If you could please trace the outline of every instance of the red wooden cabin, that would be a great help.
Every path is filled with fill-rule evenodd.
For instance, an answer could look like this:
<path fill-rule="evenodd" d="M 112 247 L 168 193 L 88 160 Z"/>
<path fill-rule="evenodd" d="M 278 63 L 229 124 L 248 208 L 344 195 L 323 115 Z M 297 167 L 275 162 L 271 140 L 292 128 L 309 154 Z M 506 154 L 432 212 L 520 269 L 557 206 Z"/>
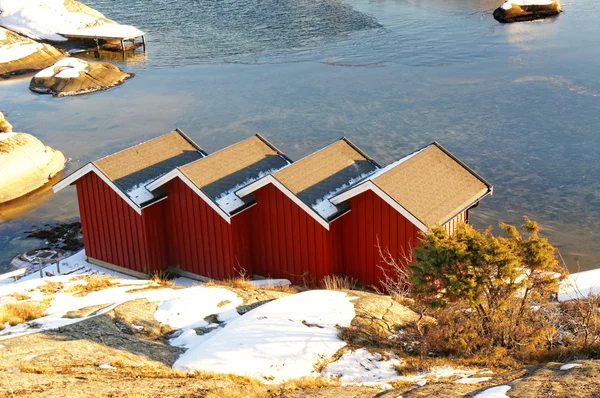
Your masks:
<path fill-rule="evenodd" d="M 215 279 L 221 279 L 234 277 L 243 272 L 249 275 L 253 274 L 252 263 L 252 247 L 249 241 L 251 235 L 255 233 L 256 226 L 252 224 L 252 211 L 257 199 L 250 195 L 240 199 L 235 192 L 256 180 L 289 164 L 289 159 L 259 134 L 187 165 L 175 169 L 147 186 L 152 191 L 163 188 L 169 197 L 163 202 L 166 209 L 164 223 L 167 233 L 166 243 L 170 249 L 170 264 L 175 267 L 175 273 L 193 277 L 197 275 Z"/>
<path fill-rule="evenodd" d="M 402 262 L 412 257 L 412 248 L 416 246 L 421 233 L 427 233 L 429 226 L 439 225 L 445 227 L 449 233 L 453 232 L 458 222 L 468 222 L 468 211 L 477 205 L 486 196 L 492 193 L 492 186 L 436 142 L 378 171 L 352 187 L 330 199 L 334 205 L 347 204 L 352 211 L 342 219 L 344 273 L 369 286 L 377 286 L 384 277 L 382 269 L 387 267 L 382 257 Z"/>
<path fill-rule="evenodd" d="M 144 187 L 150 182 L 177 167 L 205 157 L 206 153 L 192 141 L 179 129 L 169 133 L 86 165 L 56 184 L 53 189 L 56 193 L 71 185 L 76 186 L 86 253 L 90 262 L 136 276 L 141 277 L 162 269 L 168 264 L 168 248 L 163 223 L 166 193 L 160 190 L 151 192 Z"/>
<path fill-rule="evenodd" d="M 337 142 L 282 169 L 264 177 L 236 192 L 241 199 L 253 194 L 257 203 L 251 214 L 252 220 L 251 244 L 253 249 L 253 265 L 254 273 L 265 277 L 286 278 L 294 283 L 316 285 L 325 275 L 340 274 L 344 272 L 342 257 L 343 245 L 340 218 L 350 210 L 344 202 L 334 206 L 327 200 L 333 195 L 377 170 L 379 166 L 370 158 L 344 137 Z"/>

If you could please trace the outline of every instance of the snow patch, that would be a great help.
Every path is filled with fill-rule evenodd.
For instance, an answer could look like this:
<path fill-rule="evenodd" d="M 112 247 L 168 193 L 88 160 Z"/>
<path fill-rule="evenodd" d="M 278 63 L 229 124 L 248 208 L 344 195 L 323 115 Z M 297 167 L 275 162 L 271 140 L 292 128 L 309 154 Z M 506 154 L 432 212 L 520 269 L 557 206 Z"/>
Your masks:
<path fill-rule="evenodd" d="M 217 196 L 215 199 L 216 204 L 224 211 L 228 214 L 230 214 L 244 205 L 244 201 L 239 197 L 236 194 L 237 191 L 258 180 L 280 169 L 274 168 L 269 170 L 261 172 L 255 177 L 249 178 L 243 182 Z"/>
<path fill-rule="evenodd" d="M 308 291 L 279 299 L 263 305 L 231 321 L 223 328 L 216 331 L 207 339 L 198 339 L 199 343 L 180 356 L 172 367 L 186 371 L 208 371 L 220 373 L 229 373 L 257 378 L 268 383 L 280 383 L 286 380 L 315 374 L 314 365 L 319 362 L 332 356 L 338 350 L 346 345 L 338 336 L 336 325 L 348 326 L 355 315 L 353 305 L 346 293 L 330 291 Z M 189 335 L 183 338 L 188 343 Z"/>
<path fill-rule="evenodd" d="M 489 380 L 493 378 L 491 377 L 479 377 L 475 378 L 467 377 L 466 378 L 462 378 L 454 381 L 454 383 L 463 384 L 472 384 L 481 383 Z"/>
<path fill-rule="evenodd" d="M 138 184 L 132 187 L 125 192 L 131 199 L 135 203 L 139 206 L 143 203 L 147 202 L 154 199 L 154 195 L 145 187 L 157 178 L 153 178 L 149 180 Z"/>
<path fill-rule="evenodd" d="M 14 61 L 19 60 L 37 52 L 44 47 L 41 43 L 20 42 L 18 43 L 4 45 L 0 46 L 0 64 Z M 0 40 L 2 39 L 0 36 Z"/>
<path fill-rule="evenodd" d="M 370 353 L 366 348 L 361 348 L 345 354 L 338 360 L 330 364 L 322 371 L 321 376 L 328 378 L 337 378 L 344 385 L 356 384 L 357 385 L 375 385 L 392 382 L 400 379 L 401 377 L 394 368 L 403 362 L 396 356 L 391 354 L 386 361 L 380 353 Z"/>
<path fill-rule="evenodd" d="M 600 294 L 600 269 L 595 269 L 571 274 L 560 284 L 558 295 L 558 300 L 562 302 L 568 300 L 587 297 L 591 295 L 595 295 Z"/>
<path fill-rule="evenodd" d="M 64 0 L 0 0 L 0 8 L 3 12 L 0 16 L 0 25 L 36 40 L 64 41 L 68 40 L 62 34 L 103 36 L 119 38 L 123 37 L 140 36 L 144 33 L 132 26 L 122 25 L 80 12 L 70 12 L 64 5 Z"/>
<path fill-rule="evenodd" d="M 51 77 L 64 79 L 73 78 L 78 78 L 80 73 L 88 70 L 88 64 L 82 61 L 75 58 L 64 58 L 53 65 L 39 72 L 34 76 L 37 78 L 49 78 Z"/>
<path fill-rule="evenodd" d="M 19 133 L 14 133 L 10 132 L 12 133 L 0 133 L 0 142 L 7 139 L 12 137 L 18 134 Z"/>
<path fill-rule="evenodd" d="M 473 397 L 475 398 L 510 398 L 505 394 L 510 390 L 511 386 L 501 385 L 503 386 L 498 386 L 487 389 L 478 394 Z"/>
<path fill-rule="evenodd" d="M 560 369 L 562 371 L 564 371 L 579 367 L 583 366 L 582 365 L 577 363 L 569 363 L 571 364 L 566 364 L 561 366 Z"/>
<path fill-rule="evenodd" d="M 117 369 L 114 367 L 110 365 L 112 364 L 108 363 L 104 363 L 97 366 L 101 369 Z"/>
<path fill-rule="evenodd" d="M 317 201 L 312 207 L 319 215 L 325 219 L 327 219 L 333 215 L 338 211 L 337 207 L 328 200 L 333 197 L 339 193 L 347 188 L 352 186 L 360 182 L 373 175 L 376 171 L 365 173 L 361 175 L 351 179 L 346 183 L 325 195 L 325 196 Z"/>
<path fill-rule="evenodd" d="M 291 282 L 287 279 L 266 279 L 262 280 L 254 280 L 250 281 L 255 287 L 260 288 L 270 287 L 287 286 L 291 285 Z"/>
<path fill-rule="evenodd" d="M 516 5 L 520 6 L 541 5 L 549 5 L 553 3 L 553 1 L 551 0 L 509 0 L 504 3 L 501 7 L 503 9 L 507 10 L 511 9 L 513 4 Z"/>

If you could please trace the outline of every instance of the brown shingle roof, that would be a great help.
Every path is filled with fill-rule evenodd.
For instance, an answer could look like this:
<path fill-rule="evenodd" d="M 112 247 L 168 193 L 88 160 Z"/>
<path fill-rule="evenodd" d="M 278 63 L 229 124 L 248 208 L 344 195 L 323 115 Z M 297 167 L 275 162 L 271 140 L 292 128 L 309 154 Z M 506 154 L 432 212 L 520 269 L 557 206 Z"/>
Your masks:
<path fill-rule="evenodd" d="M 372 181 L 392 198 L 422 222 L 427 225 L 441 225 L 491 191 L 492 187 L 474 172 L 438 144 L 434 143 L 396 165 L 385 169 L 378 175 L 373 177 Z"/>
<path fill-rule="evenodd" d="M 377 170 L 379 166 L 347 139 L 343 138 L 331 145 L 302 159 L 287 167 L 273 174 L 276 179 L 306 204 L 313 207 L 324 219 L 332 219 L 344 209 L 338 208 L 333 214 L 325 214 L 317 210 L 314 205 L 348 185 L 359 178 L 363 178 Z"/>
<path fill-rule="evenodd" d="M 268 173 L 282 168 L 291 162 L 276 148 L 258 134 L 248 139 L 230 146 L 192 163 L 178 168 L 195 185 L 214 200 L 225 194 L 241 188 L 256 179 Z M 236 208 L 229 206 L 223 209 L 230 213 Z"/>
<path fill-rule="evenodd" d="M 121 189 L 126 193 L 133 188 L 142 184 L 144 185 L 177 167 L 200 159 L 206 154 L 179 129 L 174 131 L 108 156 L 94 162 L 94 165 Z M 142 203 L 132 199 L 139 205 Z"/>

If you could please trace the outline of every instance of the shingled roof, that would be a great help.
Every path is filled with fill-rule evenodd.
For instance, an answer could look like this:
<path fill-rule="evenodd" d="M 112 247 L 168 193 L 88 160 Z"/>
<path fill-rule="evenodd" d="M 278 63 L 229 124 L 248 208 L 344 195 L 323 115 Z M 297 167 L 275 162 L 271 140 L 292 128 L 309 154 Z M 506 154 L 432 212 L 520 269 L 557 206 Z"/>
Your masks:
<path fill-rule="evenodd" d="M 379 168 L 378 164 L 369 157 L 345 137 L 340 140 L 319 151 L 312 154 L 277 172 L 273 173 L 273 177 L 276 179 L 303 202 L 314 210 L 325 220 L 332 220 L 347 208 L 343 205 L 335 206 L 327 200 L 342 190 L 376 172 Z"/>
<path fill-rule="evenodd" d="M 253 201 L 253 198 L 241 199 L 235 195 L 235 191 L 270 173 L 280 169 L 291 163 L 289 159 L 275 147 L 261 136 L 257 134 L 253 137 L 225 148 L 199 160 L 178 168 L 195 186 L 201 190 L 225 212 L 231 215 Z"/>
<path fill-rule="evenodd" d="M 434 143 L 382 169 L 368 178 L 360 184 L 332 199 L 333 203 L 344 200 L 353 195 L 352 191 L 361 192 L 359 186 L 368 181 L 372 182 L 377 187 L 424 225 L 429 226 L 444 224 L 460 213 L 476 203 L 492 191 L 493 187 L 481 177 L 457 158 L 437 143 Z"/>
<path fill-rule="evenodd" d="M 66 177 L 54 186 L 53 190 L 57 192 L 76 181 L 89 172 L 94 172 L 108 184 L 139 213 L 142 208 L 165 196 L 165 192 L 159 190 L 152 192 L 146 189 L 146 185 L 177 167 L 197 160 L 205 156 L 205 152 L 180 130 L 177 129 L 171 132 L 129 148 L 88 164 Z"/>

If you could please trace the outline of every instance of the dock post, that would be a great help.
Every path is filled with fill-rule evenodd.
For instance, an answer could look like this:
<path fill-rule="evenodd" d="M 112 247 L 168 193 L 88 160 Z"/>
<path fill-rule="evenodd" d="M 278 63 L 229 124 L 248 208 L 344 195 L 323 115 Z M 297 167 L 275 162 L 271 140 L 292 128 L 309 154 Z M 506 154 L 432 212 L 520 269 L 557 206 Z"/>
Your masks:
<path fill-rule="evenodd" d="M 143 49 L 145 53 L 146 51 L 146 42 L 145 35 L 142 35 Z"/>

